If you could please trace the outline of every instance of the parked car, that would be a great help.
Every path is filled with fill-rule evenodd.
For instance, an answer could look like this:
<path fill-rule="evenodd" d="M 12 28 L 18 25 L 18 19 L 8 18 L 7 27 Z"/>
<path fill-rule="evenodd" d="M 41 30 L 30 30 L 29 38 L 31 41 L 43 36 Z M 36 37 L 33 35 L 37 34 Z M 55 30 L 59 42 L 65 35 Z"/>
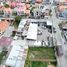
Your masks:
<path fill-rule="evenodd" d="M 40 30 L 38 30 L 37 35 L 42 35 L 42 31 Z"/>
<path fill-rule="evenodd" d="M 12 39 L 17 40 L 18 38 L 18 36 L 14 36 L 14 38 Z"/>
<path fill-rule="evenodd" d="M 51 47 L 53 47 L 54 46 L 53 41 L 53 37 L 48 36 L 47 38 L 48 42 L 48 46 Z"/>
<path fill-rule="evenodd" d="M 64 37 L 67 42 L 67 34 L 64 34 Z"/>
<path fill-rule="evenodd" d="M 53 26 L 53 33 L 56 33 L 56 30 Z M 48 32 L 52 33 L 52 28 L 47 30 L 50 31 Z"/>

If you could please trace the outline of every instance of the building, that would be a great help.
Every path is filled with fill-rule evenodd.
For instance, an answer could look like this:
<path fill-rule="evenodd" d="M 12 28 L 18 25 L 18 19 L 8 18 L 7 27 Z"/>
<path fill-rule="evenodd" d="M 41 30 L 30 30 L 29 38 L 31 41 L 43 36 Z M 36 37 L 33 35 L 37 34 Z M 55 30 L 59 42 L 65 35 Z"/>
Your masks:
<path fill-rule="evenodd" d="M 29 11 L 30 5 L 31 4 L 27 4 L 19 2 L 17 4 L 16 2 L 16 6 L 13 10 L 13 12 L 16 12 L 18 16 L 19 15 L 24 15 L 25 14 L 30 15 L 30 9 Z M 15 6 L 15 4 L 13 5 Z"/>
<path fill-rule="evenodd" d="M 12 41 L 13 41 L 11 37 L 6 37 L 2 36 L 0 40 L 0 51 L 2 51 L 4 47 L 5 48 L 6 48 L 7 52 L 9 49 L 10 44 L 11 46 Z M 6 49 L 4 49 L 4 50 L 5 50 Z"/>
<path fill-rule="evenodd" d="M 63 18 L 66 19 L 67 19 L 67 6 L 65 5 L 59 5 L 58 8 L 57 13 L 58 11 L 58 16 Z"/>
<path fill-rule="evenodd" d="M 3 9 L 4 13 L 3 17 L 11 17 L 12 15 L 13 10 L 9 7 L 10 8 L 5 8 Z"/>
<path fill-rule="evenodd" d="M 0 6 L 0 14 L 1 12 L 0 16 L 3 17 L 12 17 L 13 10 L 9 7 L 5 8 L 7 7 L 2 6 L 1 8 Z"/>
<path fill-rule="evenodd" d="M 6 21 L 0 21 L 0 34 L 3 34 L 9 26 L 11 24 L 9 22 L 5 20 Z"/>
<path fill-rule="evenodd" d="M 10 50 L 9 56 L 8 56 L 6 61 L 5 64 L 6 67 L 24 67 L 26 58 L 27 56 L 28 46 L 25 46 L 25 41 L 19 40 L 15 40 L 17 41 L 14 41 L 11 43 L 12 47 L 11 52 Z"/>
<path fill-rule="evenodd" d="M 30 23 L 27 35 L 27 39 L 30 40 L 37 40 L 37 24 L 31 23 Z"/>
<path fill-rule="evenodd" d="M 43 0 L 43 4 L 49 4 L 53 3 L 53 0 Z"/>
<path fill-rule="evenodd" d="M 67 0 L 54 0 L 54 3 L 57 4 L 66 4 L 67 2 Z"/>
<path fill-rule="evenodd" d="M 27 21 L 26 19 L 22 19 L 19 24 L 18 29 L 18 31 L 22 31 Z"/>

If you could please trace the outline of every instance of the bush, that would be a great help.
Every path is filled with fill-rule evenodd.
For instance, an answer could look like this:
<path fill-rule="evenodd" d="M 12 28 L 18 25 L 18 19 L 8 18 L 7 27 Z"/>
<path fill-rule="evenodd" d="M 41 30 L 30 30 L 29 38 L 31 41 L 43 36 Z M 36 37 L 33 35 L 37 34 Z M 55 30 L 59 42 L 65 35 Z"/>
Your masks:
<path fill-rule="evenodd" d="M 17 28 L 19 24 L 21 19 L 22 19 L 22 16 L 17 16 L 16 15 L 14 24 Z"/>
<path fill-rule="evenodd" d="M 7 4 L 4 5 L 5 8 L 9 8 L 9 5 Z"/>
<path fill-rule="evenodd" d="M 13 14 L 11 15 L 17 16 L 17 12 L 13 12 Z"/>
<path fill-rule="evenodd" d="M 31 12 L 36 8 L 34 7 L 32 7 L 30 11 Z"/>
<path fill-rule="evenodd" d="M 12 33 L 12 37 L 14 37 L 16 33 L 16 31 L 13 31 Z"/>
<path fill-rule="evenodd" d="M 56 66 L 57 64 L 57 62 L 52 62 L 50 63 Z"/>
<path fill-rule="evenodd" d="M 6 56 L 6 53 L 5 52 L 1 52 L 0 55 L 0 65 L 2 61 L 4 56 Z"/>

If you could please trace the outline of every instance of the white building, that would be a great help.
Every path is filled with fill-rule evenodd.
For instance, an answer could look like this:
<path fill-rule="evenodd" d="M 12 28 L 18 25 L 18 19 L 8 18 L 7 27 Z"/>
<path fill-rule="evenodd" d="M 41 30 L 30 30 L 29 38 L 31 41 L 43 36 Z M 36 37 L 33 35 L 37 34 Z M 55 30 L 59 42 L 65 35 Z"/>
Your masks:
<path fill-rule="evenodd" d="M 31 23 L 30 24 L 27 35 L 27 39 L 33 40 L 37 40 L 37 24 Z"/>
<path fill-rule="evenodd" d="M 23 29 L 25 24 L 26 24 L 27 20 L 26 19 L 22 19 L 20 22 L 20 23 L 18 27 L 18 31 L 22 31 L 22 27 Z"/>
<path fill-rule="evenodd" d="M 12 48 L 8 57 L 5 63 L 5 66 L 9 67 L 7 66 L 14 67 L 24 67 L 25 62 L 27 54 L 28 46 L 25 46 L 25 41 L 19 40 L 15 40 L 17 41 L 13 41 L 11 45 L 12 45 Z"/>

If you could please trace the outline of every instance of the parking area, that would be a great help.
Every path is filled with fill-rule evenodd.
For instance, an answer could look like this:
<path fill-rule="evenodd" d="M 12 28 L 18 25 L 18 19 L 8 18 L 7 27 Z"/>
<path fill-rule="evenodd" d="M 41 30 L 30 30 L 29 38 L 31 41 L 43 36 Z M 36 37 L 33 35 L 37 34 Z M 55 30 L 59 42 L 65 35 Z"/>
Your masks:
<path fill-rule="evenodd" d="M 51 44 L 50 43 L 52 41 L 51 38 L 52 38 L 52 33 L 51 32 L 49 32 L 49 29 L 44 26 L 43 26 L 43 23 L 40 23 L 40 26 L 38 26 L 38 32 L 37 32 L 37 40 L 41 42 L 42 45 L 44 46 L 44 45 L 47 45 L 48 46 L 50 44 L 50 45 L 52 45 L 52 43 Z M 48 44 L 49 43 L 49 44 Z"/>
<path fill-rule="evenodd" d="M 38 27 L 38 29 L 40 32 L 41 33 L 38 32 L 37 38 L 40 42 L 41 41 L 44 39 L 46 41 L 48 36 L 52 35 L 50 34 L 52 33 L 49 33 L 47 28 L 43 29 L 40 27 Z"/>

